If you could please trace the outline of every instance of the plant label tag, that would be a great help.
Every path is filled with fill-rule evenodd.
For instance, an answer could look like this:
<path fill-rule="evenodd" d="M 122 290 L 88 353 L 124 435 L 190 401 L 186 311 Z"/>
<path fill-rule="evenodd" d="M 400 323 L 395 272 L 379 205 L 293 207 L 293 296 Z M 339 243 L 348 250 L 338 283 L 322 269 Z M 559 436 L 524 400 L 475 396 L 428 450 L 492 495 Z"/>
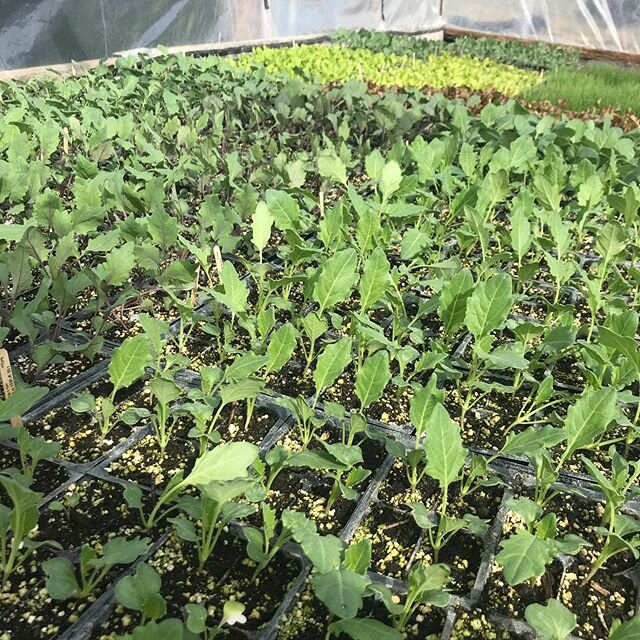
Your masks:
<path fill-rule="evenodd" d="M 217 271 L 220 273 L 223 267 L 223 261 L 221 251 L 219 246 L 216 244 L 213 248 L 213 253 Z"/>
<path fill-rule="evenodd" d="M 0 349 L 0 375 L 1 387 L 0 399 L 5 400 L 11 396 L 15 391 L 16 387 L 12 373 L 10 362 L 9 355 L 6 349 Z M 10 422 L 13 427 L 20 427 L 23 425 L 21 416 L 16 416 L 11 418 Z"/>

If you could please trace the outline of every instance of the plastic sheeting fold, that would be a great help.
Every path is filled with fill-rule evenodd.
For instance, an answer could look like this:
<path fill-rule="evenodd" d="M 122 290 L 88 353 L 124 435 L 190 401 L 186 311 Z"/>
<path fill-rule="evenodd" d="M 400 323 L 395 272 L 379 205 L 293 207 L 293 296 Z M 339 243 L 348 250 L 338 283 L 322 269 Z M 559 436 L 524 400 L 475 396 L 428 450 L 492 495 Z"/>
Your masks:
<path fill-rule="evenodd" d="M 107 57 L 117 52 L 160 45 L 168 46 L 239 42 L 328 33 L 341 28 L 364 28 L 414 31 L 443 26 L 439 14 L 439 0 L 130 0 L 0 0 L 0 68 L 12 69 Z"/>
<path fill-rule="evenodd" d="M 556 43 L 640 54 L 640 0 L 444 0 L 444 15 L 448 26 L 469 29 L 494 34 L 515 36 Z"/>

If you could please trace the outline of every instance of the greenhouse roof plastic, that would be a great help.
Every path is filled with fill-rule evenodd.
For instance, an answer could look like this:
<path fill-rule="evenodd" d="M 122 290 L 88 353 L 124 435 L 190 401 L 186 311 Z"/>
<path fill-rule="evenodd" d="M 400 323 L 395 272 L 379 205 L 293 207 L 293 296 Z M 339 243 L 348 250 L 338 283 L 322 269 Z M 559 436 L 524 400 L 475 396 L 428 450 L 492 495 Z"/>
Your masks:
<path fill-rule="evenodd" d="M 442 26 L 437 0 L 136 0 L 23 0 L 0 3 L 0 68 L 11 69 L 106 57 L 118 52 L 161 44 L 168 46 L 250 41 L 328 33 L 341 28 L 359 28 L 405 30 L 412 31 Z"/>
<path fill-rule="evenodd" d="M 0 69 L 12 69 L 107 57 L 115 53 L 163 44 L 167 46 L 230 43 L 329 33 L 341 28 L 363 28 L 398 31 L 436 31 L 445 25 L 472 30 L 617 51 L 640 53 L 640 3 L 636 0 L 568 0 L 561 2 L 546 0 L 136 0 L 24 0 L 13 2 L 5 0 L 0 6 Z"/>
<path fill-rule="evenodd" d="M 448 26 L 474 30 L 495 34 L 523 37 L 550 42 L 632 53 L 640 53 L 640 2 L 635 0 L 444 0 L 444 13 Z"/>

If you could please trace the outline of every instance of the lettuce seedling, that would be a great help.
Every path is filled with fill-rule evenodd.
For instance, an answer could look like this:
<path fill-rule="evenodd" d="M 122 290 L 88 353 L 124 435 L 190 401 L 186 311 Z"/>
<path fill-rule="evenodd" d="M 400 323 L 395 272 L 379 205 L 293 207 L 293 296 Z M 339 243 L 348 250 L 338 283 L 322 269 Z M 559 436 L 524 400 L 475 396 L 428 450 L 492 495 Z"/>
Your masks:
<path fill-rule="evenodd" d="M 623 506 L 632 498 L 640 495 L 640 490 L 635 485 L 640 475 L 640 462 L 629 463 L 611 446 L 609 450 L 609 456 L 612 462 L 611 479 L 607 478 L 592 462 L 583 456 L 582 461 L 589 474 L 596 481 L 606 500 L 601 526 L 595 529 L 598 533 L 605 537 L 605 543 L 582 584 L 586 584 L 610 558 L 621 553 L 630 552 L 636 560 L 640 555 L 640 520 L 620 512 Z"/>
<path fill-rule="evenodd" d="M 185 540 L 195 543 L 198 559 L 198 569 L 202 570 L 207 561 L 211 556 L 223 531 L 231 521 L 243 518 L 253 513 L 257 507 L 252 504 L 234 502 L 253 487 L 255 480 L 241 477 L 221 481 L 212 480 L 205 484 L 198 484 L 199 497 L 186 496 L 177 501 L 177 507 L 183 511 L 185 515 L 167 519 L 175 526 L 177 535 Z M 237 470 L 238 476 L 241 476 L 241 471 Z"/>
<path fill-rule="evenodd" d="M 437 564 L 429 565 L 423 562 L 415 562 L 410 566 L 407 582 L 407 593 L 403 602 L 397 602 L 390 590 L 384 585 L 374 583 L 370 587 L 380 598 L 393 617 L 393 625 L 395 629 L 402 632 L 420 607 L 424 605 L 429 605 L 441 608 L 446 607 L 450 601 L 450 594 L 445 590 L 450 578 L 450 568 L 444 564 Z"/>
<path fill-rule="evenodd" d="M 153 405 L 155 411 L 151 415 L 151 423 L 153 427 L 155 436 L 161 451 L 161 456 L 164 456 L 165 449 L 169 443 L 178 423 L 179 417 L 176 413 L 171 413 L 172 405 L 179 399 L 182 394 L 181 388 L 171 379 L 157 374 L 149 383 Z"/>
<path fill-rule="evenodd" d="M 232 328 L 237 317 L 242 316 L 246 314 L 249 291 L 247 284 L 240 278 L 233 264 L 228 261 L 224 261 L 220 276 L 221 286 L 206 290 L 217 301 L 230 311 L 231 315 L 231 326 Z"/>
<path fill-rule="evenodd" d="M 205 451 L 208 442 L 217 442 L 220 436 L 215 431 L 222 413 L 224 409 L 241 401 L 246 402 L 245 421 L 245 429 L 249 424 L 254 414 L 257 397 L 264 389 L 264 381 L 252 376 L 267 363 L 267 356 L 259 356 L 251 352 L 238 356 L 223 372 L 217 367 L 206 367 L 201 371 L 200 388 L 189 391 L 188 397 L 195 402 L 184 403 L 177 411 L 182 414 L 188 414 L 195 420 L 196 426 L 190 431 L 189 436 L 200 438 L 201 454 Z"/>
<path fill-rule="evenodd" d="M 78 491 L 72 491 L 72 492 L 64 494 L 60 499 L 51 501 L 48 506 L 51 511 L 63 512 L 67 521 L 70 521 L 72 511 L 80 502 L 80 495 Z"/>
<path fill-rule="evenodd" d="M 527 362 L 503 346 L 491 352 L 492 332 L 502 327 L 506 321 L 513 303 L 512 284 L 510 276 L 504 273 L 499 273 L 477 284 L 466 302 L 464 321 L 474 338 L 474 344 L 471 353 L 472 358 L 469 371 L 463 382 L 463 378 L 458 378 L 458 392 L 461 409 L 460 421 L 463 425 L 468 411 L 484 397 L 490 393 L 492 389 L 483 389 L 481 379 L 486 365 L 501 368 L 526 368 Z M 479 388 L 481 393 L 477 393 Z"/>
<path fill-rule="evenodd" d="M 332 487 L 327 500 L 326 508 L 327 514 L 341 495 L 348 500 L 355 500 L 358 494 L 355 488 L 370 476 L 371 471 L 358 465 L 363 463 L 362 451 L 359 446 L 339 443 L 328 443 L 320 439 L 319 442 L 325 451 L 305 450 L 295 453 L 284 462 L 285 467 L 306 467 L 321 471 L 324 476 L 333 481 Z"/>
<path fill-rule="evenodd" d="M 52 458 L 56 456 L 60 450 L 61 446 L 59 443 L 50 442 L 46 440 L 41 436 L 31 436 L 27 430 L 23 428 L 17 428 L 6 425 L 0 425 L 0 441 L 5 440 L 16 439 L 19 448 L 20 462 L 20 470 L 24 476 L 31 479 L 33 478 L 36 467 L 42 461 L 48 458 Z"/>
<path fill-rule="evenodd" d="M 560 492 L 552 490 L 562 468 L 568 459 L 579 451 L 601 447 L 601 441 L 611 424 L 615 423 L 620 411 L 616 404 L 617 393 L 614 388 L 607 387 L 599 390 L 587 389 L 568 410 L 562 428 L 555 428 L 548 425 L 538 429 L 530 427 L 521 432 L 509 435 L 500 453 L 508 455 L 526 456 L 534 468 L 535 476 L 535 488 L 534 499 L 542 508 Z M 550 449 L 563 442 L 565 443 L 557 462 L 553 459 Z"/>
<path fill-rule="evenodd" d="M 306 450 L 313 439 L 316 431 L 326 423 L 326 419 L 317 416 L 314 409 L 312 408 L 304 397 L 299 395 L 295 398 L 291 398 L 287 396 L 281 396 L 276 399 L 277 404 L 289 410 L 295 418 L 299 437 Z"/>
<path fill-rule="evenodd" d="M 362 363 L 358 362 L 356 369 L 355 384 L 355 391 L 362 411 L 381 398 L 385 388 L 391 379 L 391 374 L 389 364 L 389 353 L 385 350 L 380 350 L 365 359 Z"/>

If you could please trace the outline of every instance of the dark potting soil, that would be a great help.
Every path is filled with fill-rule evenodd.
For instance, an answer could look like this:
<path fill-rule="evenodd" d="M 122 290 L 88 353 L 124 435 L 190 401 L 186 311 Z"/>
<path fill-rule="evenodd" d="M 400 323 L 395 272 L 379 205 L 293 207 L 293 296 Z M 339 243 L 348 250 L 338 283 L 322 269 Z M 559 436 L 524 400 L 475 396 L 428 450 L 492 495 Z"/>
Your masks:
<path fill-rule="evenodd" d="M 130 388 L 116 393 L 117 412 L 111 419 L 112 428 L 102 441 L 99 428 L 89 413 L 75 413 L 68 401 L 46 414 L 25 425 L 32 436 L 42 436 L 48 440 L 60 443 L 61 447 L 58 457 L 77 464 L 89 463 L 100 458 L 131 435 L 132 427 L 117 421 L 118 416 L 128 408 L 133 407 L 149 408 L 149 395 L 147 390 L 142 388 L 142 383 L 138 383 Z M 88 391 L 98 398 L 111 393 L 111 384 L 101 381 L 89 387 Z"/>
<path fill-rule="evenodd" d="M 221 349 L 218 345 L 218 338 L 206 330 L 205 326 L 199 323 L 191 332 L 182 354 L 189 356 L 191 368 L 198 370 L 204 366 L 228 366 L 235 358 L 237 353 L 244 353 L 252 348 L 251 340 L 246 330 L 239 326 L 234 322 L 234 334 L 232 340 Z M 222 324 L 213 322 L 213 327 L 216 331 L 220 331 L 220 341 L 223 342 Z"/>
<path fill-rule="evenodd" d="M 415 522 L 410 513 L 405 510 L 395 509 L 383 503 L 374 502 L 360 525 L 354 534 L 353 541 L 357 542 L 363 539 L 370 539 L 372 544 L 371 570 L 398 579 L 406 579 L 406 574 L 416 551 L 422 531 Z"/>
<path fill-rule="evenodd" d="M 398 425 L 404 425 L 410 421 L 409 412 L 409 405 L 411 394 L 409 388 L 401 389 L 390 383 L 384 391 L 381 399 L 373 403 L 363 411 L 366 418 L 387 424 Z M 325 390 L 320 396 L 323 401 L 337 402 L 343 405 L 347 411 L 354 410 L 360 410 L 360 403 L 355 391 L 355 367 L 351 364 L 336 381 L 333 386 Z"/>
<path fill-rule="evenodd" d="M 193 424 L 185 417 L 184 423 L 169 441 L 163 455 L 154 434 L 147 435 L 123 452 L 121 456 L 106 465 L 105 470 L 114 476 L 149 486 L 164 486 L 173 475 L 180 470 L 189 472 L 200 453 L 198 440 L 186 437 Z M 221 436 L 221 443 L 233 441 L 246 441 L 259 444 L 279 419 L 279 415 L 273 410 L 267 407 L 257 407 L 248 425 L 245 425 L 245 412 L 243 408 L 236 410 L 233 406 L 222 412 L 218 425 Z"/>
<path fill-rule="evenodd" d="M 296 397 L 301 394 L 304 397 L 309 397 L 315 395 L 315 388 L 312 375 L 312 369 L 305 371 L 305 360 L 300 347 L 297 347 L 288 362 L 277 372 L 270 373 L 264 377 L 268 389 L 281 394 Z"/>
<path fill-rule="evenodd" d="M 337 535 L 346 524 L 356 505 L 356 501 L 351 502 L 340 496 L 327 512 L 327 500 L 331 492 L 332 484 L 321 477 L 318 473 L 300 468 L 301 469 L 285 469 L 277 476 L 267 497 L 267 503 L 276 510 L 278 518 L 284 509 L 302 512 L 316 522 L 318 531 L 322 533 L 332 533 Z M 248 521 L 257 526 L 261 526 L 261 517 L 258 513 L 248 517 Z"/>
<path fill-rule="evenodd" d="M 409 511 L 408 503 L 421 502 L 431 510 L 435 510 L 440 502 L 442 492 L 437 481 L 425 475 L 418 485 L 413 493 L 406 475 L 404 463 L 400 461 L 396 461 L 380 486 L 378 493 L 379 499 L 393 507 Z M 463 497 L 459 494 L 459 483 L 449 488 L 448 505 L 448 511 L 451 516 L 461 517 L 468 513 L 475 515 L 484 520 L 492 521 L 496 516 L 502 500 L 503 491 L 502 486 L 482 487 Z"/>
<path fill-rule="evenodd" d="M 33 481 L 30 487 L 34 491 L 43 493 L 46 496 L 53 492 L 61 485 L 69 479 L 69 474 L 63 467 L 46 461 L 40 461 L 36 467 L 34 472 Z M 11 448 L 0 446 L 0 469 L 5 471 L 11 468 L 21 470 L 21 464 L 19 452 Z M 0 496 L 2 491 L 0 487 Z"/>
<path fill-rule="evenodd" d="M 62 353 L 54 355 L 50 362 L 40 369 L 32 359 L 29 353 L 23 353 L 11 361 L 14 373 L 19 373 L 19 377 L 30 385 L 36 385 L 45 386 L 53 389 L 71 380 L 80 374 L 106 359 L 105 353 L 100 353 L 90 359 L 78 353 Z"/>

